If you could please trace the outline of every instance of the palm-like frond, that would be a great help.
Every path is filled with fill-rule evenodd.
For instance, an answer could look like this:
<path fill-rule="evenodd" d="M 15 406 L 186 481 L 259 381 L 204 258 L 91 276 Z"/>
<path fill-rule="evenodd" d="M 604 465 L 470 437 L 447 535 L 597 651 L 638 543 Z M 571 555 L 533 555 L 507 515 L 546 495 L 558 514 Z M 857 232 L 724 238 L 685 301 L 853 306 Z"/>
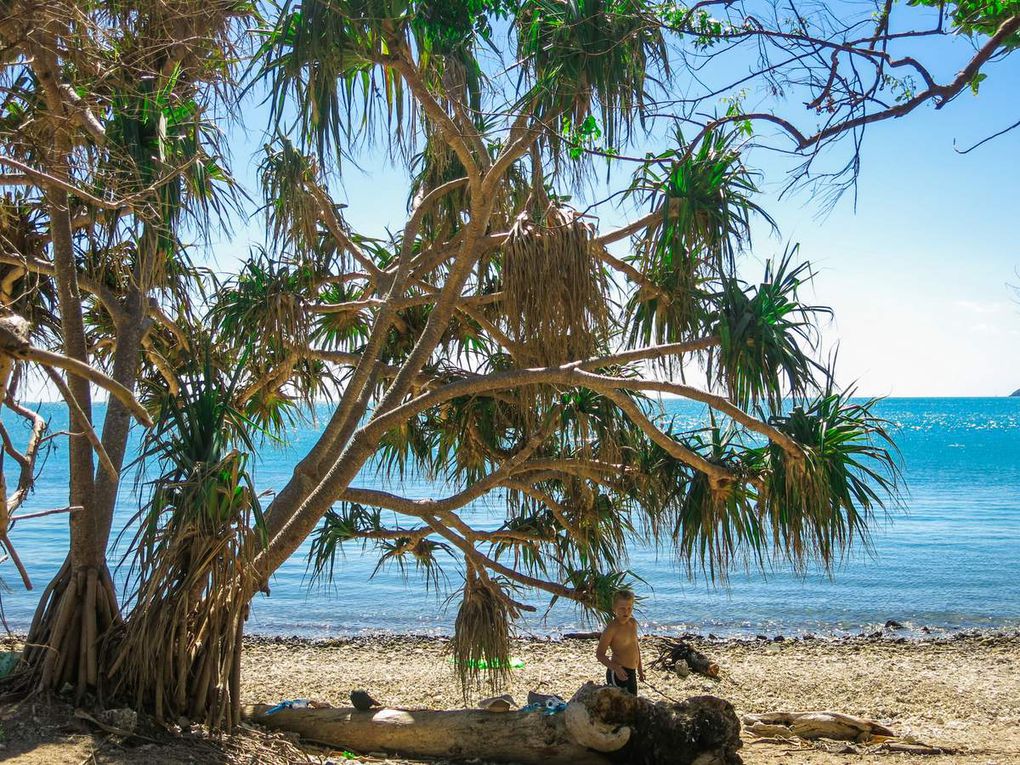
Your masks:
<path fill-rule="evenodd" d="M 279 252 L 296 249 L 305 252 L 315 249 L 319 241 L 320 229 L 320 204 L 310 191 L 310 187 L 318 182 L 318 170 L 314 159 L 298 151 L 287 137 L 279 137 L 276 142 L 265 146 L 265 155 L 260 166 L 261 186 L 273 240 Z"/>
<path fill-rule="evenodd" d="M 410 12 L 410 4 L 404 0 L 354 0 L 348 3 L 329 0 L 286 0 L 277 10 L 276 24 L 261 31 L 263 41 L 255 61 L 261 65 L 255 76 L 269 82 L 271 120 L 285 133 L 282 122 L 291 111 L 287 99 L 293 99 L 298 131 L 303 141 L 313 142 L 320 159 L 339 158 L 359 138 L 375 136 L 381 111 L 386 115 L 387 135 L 399 140 L 406 132 L 414 111 L 406 106 L 403 80 L 391 69 L 379 64 Z"/>
<path fill-rule="evenodd" d="M 566 569 L 564 579 L 577 591 L 579 598 L 577 604 L 586 620 L 595 623 L 606 623 L 613 616 L 613 601 L 616 593 L 623 589 L 634 589 L 633 582 L 645 580 L 628 570 L 602 570 L 593 567 Z M 554 596 L 550 603 L 555 603 L 558 597 Z M 644 598 L 636 598 L 640 601 Z"/>
<path fill-rule="evenodd" d="M 311 326 L 309 330 L 309 339 L 328 348 L 338 348 L 352 349 L 361 345 L 368 339 L 370 328 L 370 315 L 365 311 L 355 311 L 351 310 L 316 314 L 311 317 Z M 364 293 L 363 289 L 349 284 L 329 284 L 320 289 L 316 296 L 318 301 L 325 304 L 341 304 L 361 299 Z"/>
<path fill-rule="evenodd" d="M 232 400 L 238 373 L 228 377 L 217 372 L 206 355 L 204 362 L 193 358 L 191 366 L 181 371 L 179 393 L 163 395 L 156 426 L 145 435 L 140 461 L 157 475 L 149 483 L 149 500 L 136 516 L 138 530 L 127 554 L 133 555 L 129 598 L 134 607 L 117 649 L 124 671 L 117 679 L 153 707 L 157 716 L 201 712 L 201 700 L 187 695 L 189 679 L 201 675 L 203 667 L 228 678 L 233 660 L 230 648 L 236 645 L 259 574 L 254 565 L 255 557 L 267 544 L 266 529 L 256 492 L 247 469 L 247 453 L 252 453 L 251 423 L 233 407 Z M 223 710 L 210 712 L 210 725 L 219 725 Z"/>
<path fill-rule="evenodd" d="M 53 340 L 59 336 L 56 287 L 52 279 L 15 265 L 1 264 L 0 269 L 0 283 L 3 287 L 0 302 L 28 321 L 34 336 Z M 38 243 L 43 241 L 43 227 L 45 223 L 36 205 L 22 194 L 6 192 L 0 198 L 0 245 L 8 254 L 39 258 L 43 254 Z"/>
<path fill-rule="evenodd" d="M 716 307 L 707 321 L 709 331 L 720 336 L 720 346 L 709 352 L 707 374 L 726 387 L 732 400 L 743 409 L 764 400 L 774 411 L 780 411 L 785 396 L 805 396 L 814 386 L 815 372 L 825 370 L 808 355 L 816 346 L 815 316 L 832 313 L 828 308 L 804 305 L 798 301 L 798 288 L 812 277 L 809 263 L 793 264 L 798 249 L 794 246 L 777 263 L 768 261 L 761 284 L 751 288 L 736 278 L 723 278 L 718 293 L 710 298 Z"/>
<path fill-rule="evenodd" d="M 524 62 L 535 82 L 529 97 L 537 102 L 536 114 L 548 124 L 559 125 L 562 117 L 578 126 L 591 114 L 599 114 L 606 142 L 612 147 L 619 148 L 629 140 L 634 126 L 642 123 L 648 92 L 647 83 L 658 75 L 668 75 L 667 54 L 660 28 L 650 17 L 650 5 L 640 0 L 527 0 L 517 12 L 518 59 Z M 551 142 L 555 149 L 561 142 L 552 135 Z"/>
<path fill-rule="evenodd" d="M 713 463 L 726 468 L 743 479 L 720 485 L 701 472 L 685 469 L 686 477 L 667 498 L 663 508 L 674 521 L 669 533 L 679 561 L 683 561 L 691 574 L 698 567 L 713 580 L 726 577 L 728 570 L 738 563 L 748 564 L 752 559 L 764 566 L 768 542 L 758 508 L 756 494 L 746 480 L 756 476 L 758 453 L 749 449 L 740 441 L 740 432 L 731 427 L 721 427 L 713 422 L 711 427 L 698 432 L 674 436 L 688 448 Z"/>
<path fill-rule="evenodd" d="M 772 424 L 797 442 L 805 452 L 802 457 L 791 456 L 774 443 L 767 446 L 767 465 L 763 501 L 775 550 L 801 566 L 814 558 L 827 567 L 855 543 L 868 544 L 868 528 L 875 512 L 898 500 L 900 476 L 895 449 L 889 433 L 890 423 L 873 414 L 877 398 L 858 403 L 852 401 L 853 389 L 840 393 L 834 390 L 831 379 L 815 398 L 794 407 L 790 413 L 773 417 Z"/>
<path fill-rule="evenodd" d="M 703 327 L 706 293 L 711 292 L 711 281 L 733 275 L 735 255 L 749 239 L 752 212 L 772 221 L 751 198 L 758 190 L 753 176 L 741 159 L 735 133 L 709 132 L 697 146 L 688 145 L 678 131 L 677 147 L 654 157 L 638 171 L 628 192 L 660 216 L 639 236 L 632 262 L 657 291 L 641 288 L 627 304 L 630 345 L 675 342 L 686 339 Z"/>
<path fill-rule="evenodd" d="M 259 249 L 254 249 L 239 275 L 220 288 L 209 314 L 209 319 L 227 338 L 252 338 L 257 346 L 273 350 L 285 349 L 291 344 L 303 344 L 307 340 L 309 319 L 304 304 L 309 285 L 315 275 L 309 268 L 278 262 Z"/>

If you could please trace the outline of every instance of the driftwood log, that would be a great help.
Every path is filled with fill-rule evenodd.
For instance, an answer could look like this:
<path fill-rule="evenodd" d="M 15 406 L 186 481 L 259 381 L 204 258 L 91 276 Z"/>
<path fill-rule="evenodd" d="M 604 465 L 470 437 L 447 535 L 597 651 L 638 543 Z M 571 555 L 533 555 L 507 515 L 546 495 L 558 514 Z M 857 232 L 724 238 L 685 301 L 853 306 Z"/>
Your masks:
<path fill-rule="evenodd" d="M 895 737 L 895 732 L 875 721 L 830 711 L 812 711 L 808 712 L 777 712 L 762 714 L 747 714 L 741 719 L 749 732 L 757 736 L 780 737 L 796 737 L 809 740 L 822 738 L 845 741 L 869 741 L 878 737 Z"/>
<path fill-rule="evenodd" d="M 496 714 L 481 710 L 411 710 L 386 708 L 361 712 L 350 708 L 324 709 L 289 709 L 266 715 L 266 704 L 247 708 L 244 717 L 262 726 L 296 733 L 308 741 L 362 752 L 383 751 L 405 755 L 467 760 L 472 758 L 529 765 L 607 765 L 625 762 L 646 765 L 739 765 L 740 723 L 729 702 L 712 697 L 695 697 L 676 705 L 657 704 L 614 688 L 587 683 L 574 695 L 564 712 L 551 715 L 519 711 Z"/>

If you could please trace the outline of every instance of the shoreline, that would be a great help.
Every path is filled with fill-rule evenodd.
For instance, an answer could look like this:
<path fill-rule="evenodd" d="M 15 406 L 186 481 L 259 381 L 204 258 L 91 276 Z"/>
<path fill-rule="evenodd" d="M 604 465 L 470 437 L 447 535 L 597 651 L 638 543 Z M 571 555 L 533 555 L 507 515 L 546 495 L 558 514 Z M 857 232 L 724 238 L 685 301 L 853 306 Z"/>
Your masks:
<path fill-rule="evenodd" d="M 638 632 L 642 640 L 650 640 L 674 638 L 711 645 L 764 645 L 772 643 L 815 643 L 835 645 L 867 644 L 872 642 L 890 644 L 945 644 L 971 640 L 1013 642 L 1020 642 L 1020 628 L 1003 628 L 944 630 L 931 630 L 927 633 L 905 628 L 887 628 L 850 634 L 818 633 L 751 633 L 718 636 L 713 633 L 687 632 Z M 325 647 L 363 642 L 383 642 L 408 640 L 443 643 L 452 640 L 452 634 L 439 634 L 431 632 L 402 632 L 383 630 L 365 630 L 357 632 L 344 632 L 333 635 L 311 635 L 257 632 L 244 634 L 244 643 L 253 645 L 274 644 L 288 644 Z M 585 631 L 544 634 L 530 633 L 513 635 L 514 642 L 530 643 L 556 643 L 597 639 L 600 633 L 593 630 Z"/>
<path fill-rule="evenodd" d="M 706 646 L 734 646 L 749 647 L 776 644 L 812 644 L 834 646 L 897 645 L 932 646 L 956 644 L 973 640 L 984 645 L 1020 645 L 1020 629 L 971 629 L 931 631 L 924 633 L 904 628 L 886 628 L 869 632 L 860 632 L 852 634 L 778 633 L 771 636 L 763 633 L 719 636 L 712 633 L 684 632 L 638 633 L 642 641 L 678 639 Z M 276 633 L 244 632 L 243 641 L 246 647 L 271 646 L 297 646 L 311 648 L 325 648 L 376 644 L 384 646 L 411 643 L 420 644 L 444 644 L 452 641 L 452 634 L 438 634 L 430 632 L 400 632 L 384 630 L 367 630 L 326 636 Z M 512 643 L 547 645 L 581 643 L 598 639 L 600 632 L 594 630 L 543 635 L 531 633 L 512 636 Z M 25 632 L 9 631 L 0 634 L 0 650 L 20 649 L 27 637 Z"/>

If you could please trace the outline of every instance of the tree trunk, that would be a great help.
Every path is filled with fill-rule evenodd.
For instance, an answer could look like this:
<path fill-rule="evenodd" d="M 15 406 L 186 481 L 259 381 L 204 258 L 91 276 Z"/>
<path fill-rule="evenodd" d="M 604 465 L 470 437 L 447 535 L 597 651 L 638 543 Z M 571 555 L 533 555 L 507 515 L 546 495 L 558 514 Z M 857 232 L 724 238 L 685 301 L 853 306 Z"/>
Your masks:
<path fill-rule="evenodd" d="M 287 709 L 267 715 L 268 705 L 246 707 L 246 718 L 266 727 L 295 732 L 309 741 L 360 751 L 384 751 L 408 756 L 523 763 L 527 765 L 606 765 L 623 762 L 645 765 L 739 765 L 740 724 L 729 702 L 712 697 L 696 697 L 674 706 L 659 705 L 617 689 L 587 683 L 576 693 L 563 713 L 547 715 L 536 712 L 496 713 L 472 709 L 446 711 L 387 709 L 360 712 L 353 709 Z"/>
<path fill-rule="evenodd" d="M 70 555 L 42 595 L 27 638 L 23 658 L 23 671 L 11 676 L 10 681 L 14 689 L 29 690 L 33 688 L 41 690 L 60 689 L 66 682 L 75 687 L 79 699 L 88 690 L 99 690 L 100 636 L 121 622 L 114 586 L 105 562 L 98 566 L 76 566 Z"/>
<path fill-rule="evenodd" d="M 98 686 L 99 636 L 119 618 L 115 592 L 106 564 L 106 549 L 110 520 L 95 506 L 92 446 L 84 433 L 91 425 L 91 395 L 88 381 L 70 374 L 67 384 L 76 405 L 69 405 L 72 434 L 69 438 L 70 505 L 83 507 L 83 511 L 70 514 L 70 548 L 67 560 L 44 593 L 36 610 L 23 657 L 27 671 L 13 677 L 15 683 L 28 679 L 28 686 L 43 690 L 59 689 L 67 682 L 75 686 L 78 698 Z M 47 191 L 64 349 L 66 356 L 88 363 L 80 295 L 76 277 L 67 193 L 58 187 Z M 67 175 L 65 166 L 61 175 Z"/>

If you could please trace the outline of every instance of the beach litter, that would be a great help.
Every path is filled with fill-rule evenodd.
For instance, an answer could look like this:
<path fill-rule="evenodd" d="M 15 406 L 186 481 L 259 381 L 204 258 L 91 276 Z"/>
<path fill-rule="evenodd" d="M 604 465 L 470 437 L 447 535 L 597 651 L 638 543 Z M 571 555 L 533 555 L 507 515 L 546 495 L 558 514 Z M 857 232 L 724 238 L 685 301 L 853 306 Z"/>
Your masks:
<path fill-rule="evenodd" d="M 321 701 L 305 699 L 294 699 L 292 700 L 285 700 L 271 707 L 265 711 L 265 715 L 271 715 L 283 710 L 296 709 L 315 709 L 332 708 L 329 703 Z"/>
<path fill-rule="evenodd" d="M 464 662 L 466 666 L 479 669 L 501 669 L 501 664 L 498 660 L 488 661 L 483 659 Z M 524 660 L 518 657 L 511 657 L 506 666 L 511 669 L 519 669 L 524 668 L 525 664 Z M 452 658 L 448 658 L 448 663 L 456 665 L 462 663 L 451 657 Z"/>
<path fill-rule="evenodd" d="M 567 702 L 556 694 L 551 695 L 539 694 L 533 691 L 529 691 L 527 704 L 520 710 L 524 712 L 540 712 L 545 715 L 550 715 L 557 714 L 565 710 L 567 706 Z"/>
<path fill-rule="evenodd" d="M 489 712 L 506 712 L 518 706 L 511 695 L 507 694 L 503 694 L 498 696 L 486 698 L 479 701 L 478 706 L 479 708 Z"/>
<path fill-rule="evenodd" d="M 4 677 L 11 673 L 17 665 L 21 655 L 20 651 L 2 651 L 0 654 L 0 678 Z"/>
<path fill-rule="evenodd" d="M 350 693 L 350 697 L 353 707 L 359 711 L 368 711 L 374 708 L 383 706 L 365 691 L 361 690 L 355 690 Z"/>

